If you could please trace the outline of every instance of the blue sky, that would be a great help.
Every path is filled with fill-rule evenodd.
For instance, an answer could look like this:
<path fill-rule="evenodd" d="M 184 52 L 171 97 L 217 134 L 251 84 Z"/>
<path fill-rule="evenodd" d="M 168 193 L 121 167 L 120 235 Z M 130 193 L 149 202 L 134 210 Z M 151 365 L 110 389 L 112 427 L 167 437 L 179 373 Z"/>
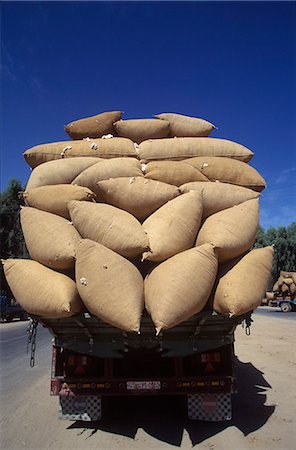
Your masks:
<path fill-rule="evenodd" d="M 2 2 L 1 29 L 2 102 L 1 143 L 1 189 L 5 188 L 9 179 L 15 177 L 24 184 L 31 174 L 21 154 L 28 148 L 41 143 L 68 139 L 62 127 L 72 120 L 110 110 L 125 110 L 124 118 L 148 117 L 161 112 L 176 112 L 204 118 L 217 125 L 219 129 L 211 136 L 229 139 L 241 143 L 256 153 L 251 163 L 266 179 L 268 186 L 261 198 L 261 223 L 263 227 L 287 225 L 296 220 L 296 86 L 296 6 L 293 2 L 45 2 Z"/>

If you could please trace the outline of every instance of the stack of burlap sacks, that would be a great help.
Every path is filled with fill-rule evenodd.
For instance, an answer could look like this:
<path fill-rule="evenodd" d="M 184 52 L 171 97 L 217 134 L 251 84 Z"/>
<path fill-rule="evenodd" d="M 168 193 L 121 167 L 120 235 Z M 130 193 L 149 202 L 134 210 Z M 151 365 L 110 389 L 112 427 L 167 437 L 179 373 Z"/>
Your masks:
<path fill-rule="evenodd" d="M 289 297 L 294 300 L 296 293 L 296 272 L 293 272 L 281 271 L 278 279 L 274 285 L 273 286 L 273 291 L 271 292 L 266 292 L 266 299 L 269 300 L 273 300 L 277 297 L 279 296 L 285 298 L 285 297 Z"/>
<path fill-rule="evenodd" d="M 256 170 L 247 164 L 254 154 L 245 147 L 229 140 L 207 137 L 215 127 L 205 120 L 174 114 L 160 114 L 154 119 L 121 120 L 121 112 L 108 112 L 73 122 L 64 128 L 73 140 L 40 145 L 25 151 L 24 157 L 33 170 L 23 195 L 26 205 L 21 211 L 21 223 L 27 247 L 32 260 L 7 260 L 3 262 L 6 276 L 12 291 L 22 306 L 31 314 L 48 317 L 60 318 L 73 315 L 86 309 L 104 321 L 123 330 L 139 332 L 144 308 L 149 312 L 157 331 L 175 326 L 206 308 L 228 316 L 240 315 L 258 306 L 267 288 L 271 270 L 273 248 L 251 250 L 258 226 L 258 198 L 265 185 L 264 180 Z"/>

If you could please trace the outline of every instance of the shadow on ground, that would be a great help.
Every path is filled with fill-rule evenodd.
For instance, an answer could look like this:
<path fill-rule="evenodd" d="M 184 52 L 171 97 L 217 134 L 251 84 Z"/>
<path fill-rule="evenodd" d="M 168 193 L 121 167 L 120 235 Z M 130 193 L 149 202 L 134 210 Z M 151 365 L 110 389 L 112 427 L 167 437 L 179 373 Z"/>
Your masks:
<path fill-rule="evenodd" d="M 181 445 L 184 429 L 188 432 L 193 446 L 213 436 L 227 428 L 233 426 L 237 427 L 245 436 L 262 427 L 268 420 L 275 410 L 275 406 L 265 406 L 267 390 L 271 387 L 264 377 L 262 372 L 257 369 L 250 363 L 243 363 L 236 359 L 235 366 L 239 392 L 233 396 L 233 417 L 231 421 L 214 423 L 197 421 L 191 421 L 187 419 L 186 400 L 184 396 L 165 396 L 109 398 L 102 421 L 89 423 L 77 421 L 68 427 L 68 429 L 80 429 L 79 435 L 88 430 L 92 430 L 90 437 L 100 430 L 133 438 L 140 427 L 148 434 L 161 441 L 177 446 Z"/>

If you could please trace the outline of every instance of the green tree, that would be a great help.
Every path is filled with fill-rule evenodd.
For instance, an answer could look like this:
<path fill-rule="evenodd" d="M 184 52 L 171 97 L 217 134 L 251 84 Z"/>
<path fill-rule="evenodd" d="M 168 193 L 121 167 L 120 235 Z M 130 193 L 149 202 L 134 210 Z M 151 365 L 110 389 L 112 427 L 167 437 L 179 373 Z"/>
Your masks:
<path fill-rule="evenodd" d="M 20 224 L 19 216 L 20 208 L 22 201 L 19 197 L 19 192 L 23 190 L 20 182 L 13 178 L 9 183 L 7 189 L 0 194 L 0 228 L 1 250 L 1 258 L 17 258 L 28 257 L 28 252 L 26 248 Z"/>

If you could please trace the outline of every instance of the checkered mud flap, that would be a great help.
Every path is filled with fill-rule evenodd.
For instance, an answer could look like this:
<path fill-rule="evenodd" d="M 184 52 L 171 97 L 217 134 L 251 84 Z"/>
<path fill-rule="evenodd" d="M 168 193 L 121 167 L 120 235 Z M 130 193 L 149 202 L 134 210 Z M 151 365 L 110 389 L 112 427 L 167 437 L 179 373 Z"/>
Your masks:
<path fill-rule="evenodd" d="M 232 416 L 231 398 L 231 394 L 191 394 L 187 396 L 188 418 L 193 420 L 214 421 L 222 421 L 231 420 Z"/>
<path fill-rule="evenodd" d="M 101 419 L 101 396 L 59 396 L 59 419 L 77 421 L 75 420 L 86 421 L 93 421 Z"/>

